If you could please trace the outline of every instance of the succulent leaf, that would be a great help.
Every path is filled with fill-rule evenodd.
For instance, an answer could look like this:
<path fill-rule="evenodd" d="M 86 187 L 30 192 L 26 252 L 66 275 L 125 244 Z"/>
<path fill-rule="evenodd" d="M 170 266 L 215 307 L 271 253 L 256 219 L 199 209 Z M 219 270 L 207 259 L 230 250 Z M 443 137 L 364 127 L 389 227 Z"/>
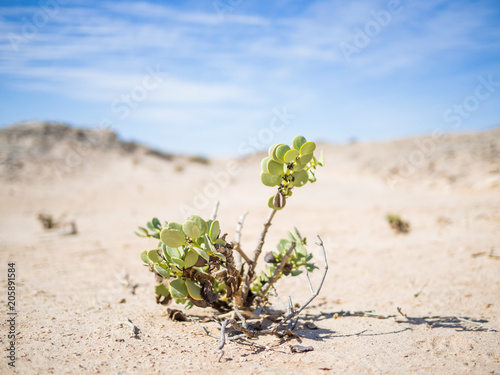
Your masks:
<path fill-rule="evenodd" d="M 201 287 L 196 282 L 191 279 L 187 279 L 186 282 L 187 289 L 189 294 L 193 299 L 198 300 L 203 300 L 202 296 L 201 295 Z"/>
<path fill-rule="evenodd" d="M 142 261 L 146 264 L 151 264 L 151 261 L 148 256 L 148 252 L 147 250 L 140 252 L 140 257 Z"/>
<path fill-rule="evenodd" d="M 262 173 L 261 176 L 261 182 L 266 186 L 272 187 L 280 185 L 282 179 L 281 176 L 274 176 L 266 173 Z"/>
<path fill-rule="evenodd" d="M 179 278 L 176 279 L 171 281 L 169 286 L 170 292 L 174 298 L 185 298 L 188 294 L 187 286 L 186 285 L 185 281 Z"/>
<path fill-rule="evenodd" d="M 286 162 L 285 158 L 284 158 L 286 153 L 291 149 L 290 146 L 286 145 L 283 144 L 276 149 L 276 155 L 280 162 Z"/>
<path fill-rule="evenodd" d="M 213 254 L 216 252 L 215 248 L 212 243 L 209 236 L 207 234 L 204 236 L 206 249 L 207 253 L 212 254 Z"/>
<path fill-rule="evenodd" d="M 299 151 L 295 150 L 296 149 L 292 149 L 285 153 L 284 158 L 283 158 L 286 163 L 289 163 L 295 160 L 299 155 Z"/>
<path fill-rule="evenodd" d="M 183 230 L 182 225 L 178 223 L 174 222 L 169 222 L 168 224 L 168 228 L 173 229 L 175 229 L 181 231 Z"/>
<path fill-rule="evenodd" d="M 283 162 L 279 163 L 273 160 L 269 160 L 267 164 L 267 169 L 269 173 L 270 174 L 276 176 L 280 176 L 284 174 L 284 169 Z"/>
<path fill-rule="evenodd" d="M 187 220 L 183 225 L 183 230 L 186 235 L 192 239 L 195 240 L 201 236 L 202 232 L 200 228 L 197 224 L 197 223 L 192 220 Z"/>
<path fill-rule="evenodd" d="M 161 283 L 155 286 L 155 294 L 160 295 L 167 297 L 171 294 L 170 293 L 168 289 L 167 289 L 163 283 Z"/>
<path fill-rule="evenodd" d="M 170 276 L 170 274 L 168 270 L 164 268 L 159 265 L 154 265 L 154 269 L 159 275 L 163 276 L 163 277 L 168 279 Z"/>
<path fill-rule="evenodd" d="M 181 254 L 178 248 L 170 247 L 166 246 L 165 250 L 164 252 L 169 256 L 167 257 L 174 258 L 181 258 Z"/>
<path fill-rule="evenodd" d="M 269 172 L 267 168 L 267 166 L 268 162 L 272 159 L 269 157 L 267 157 L 263 159 L 261 163 L 262 171 L 263 173 L 267 173 L 268 174 Z"/>
<path fill-rule="evenodd" d="M 174 264 L 180 269 L 181 269 L 185 268 L 185 264 L 184 260 L 183 260 L 179 258 L 173 258 L 171 259 Z"/>
<path fill-rule="evenodd" d="M 305 137 L 299 135 L 295 137 L 292 142 L 292 145 L 295 150 L 300 151 L 301 148 L 303 144 L 307 142 Z"/>
<path fill-rule="evenodd" d="M 180 246 L 186 243 L 186 239 L 184 233 L 177 229 L 163 228 L 160 234 L 161 241 L 165 243 L 168 247 L 173 247 L 175 248 Z M 170 222 L 169 225 L 171 224 Z"/>
<path fill-rule="evenodd" d="M 315 151 L 316 147 L 316 144 L 313 142 L 306 142 L 301 146 L 300 151 L 301 155 L 306 155 L 311 154 Z"/>
<path fill-rule="evenodd" d="M 149 263 L 158 263 L 163 262 L 163 260 L 158 253 L 159 252 L 155 249 L 153 250 L 149 250 L 147 253 L 148 258 L 152 261 Z"/>
<path fill-rule="evenodd" d="M 201 235 L 205 234 L 208 230 L 207 224 L 204 219 L 203 220 L 200 216 L 194 215 L 191 218 L 191 220 L 195 222 L 197 224 L 201 231 L 202 232 Z"/>
<path fill-rule="evenodd" d="M 314 172 L 311 170 L 309 170 L 308 173 L 308 180 L 312 183 L 316 182 L 317 181 L 317 177 L 316 179 Z"/>
<path fill-rule="evenodd" d="M 285 144 L 278 144 L 272 147 L 272 154 L 270 154 L 271 159 L 279 163 L 283 163 L 283 160 L 280 160 L 277 155 L 277 149 L 281 146 Z"/>
<path fill-rule="evenodd" d="M 220 230 L 220 225 L 218 220 L 215 220 L 211 225 L 209 234 L 212 241 L 213 242 L 218 238 Z"/>
<path fill-rule="evenodd" d="M 161 230 L 162 228 L 162 227 L 161 223 L 159 219 L 155 217 L 155 218 L 152 219 L 152 223 L 154 227 L 158 230 Z"/>
<path fill-rule="evenodd" d="M 313 158 L 314 155 L 312 154 L 308 154 L 304 155 L 302 153 L 298 161 L 298 164 L 305 165 L 310 162 Z"/>
<path fill-rule="evenodd" d="M 294 180 L 292 181 L 293 186 L 300 187 L 304 185 L 308 182 L 310 177 L 307 171 L 303 170 L 302 171 L 298 171 L 293 173 Z"/>
<path fill-rule="evenodd" d="M 193 266 L 197 263 L 199 256 L 199 255 L 195 250 L 191 249 L 190 249 L 187 254 L 185 260 L 185 267 L 188 268 L 189 268 Z"/>
<path fill-rule="evenodd" d="M 200 256 L 207 261 L 209 261 L 209 256 L 206 251 L 201 248 L 197 247 L 193 247 L 192 250 L 194 250 Z"/>

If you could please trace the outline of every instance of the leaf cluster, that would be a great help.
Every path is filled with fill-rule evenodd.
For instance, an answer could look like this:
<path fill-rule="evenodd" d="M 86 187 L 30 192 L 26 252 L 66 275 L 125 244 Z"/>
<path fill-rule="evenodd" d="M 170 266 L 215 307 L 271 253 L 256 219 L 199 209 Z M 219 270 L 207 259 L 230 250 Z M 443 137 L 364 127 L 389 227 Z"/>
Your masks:
<path fill-rule="evenodd" d="M 324 156 L 322 152 L 318 160 L 314 155 L 316 148 L 316 144 L 310 141 L 308 142 L 305 137 L 299 135 L 294 138 L 291 146 L 284 144 L 279 144 L 271 146 L 268 152 L 269 156 L 263 159 L 261 165 L 262 169 L 261 180 L 264 185 L 271 187 L 278 186 L 278 193 L 274 196 L 270 197 L 268 201 L 268 206 L 273 209 L 280 210 L 286 205 L 286 198 L 291 196 L 293 187 L 302 187 L 308 182 L 312 183 L 316 181 L 316 177 L 314 171 L 317 166 L 324 166 Z"/>
<path fill-rule="evenodd" d="M 307 251 L 307 239 L 302 237 L 297 228 L 294 228 L 295 235 L 288 231 L 288 239 L 281 239 L 276 247 L 278 250 L 267 253 L 264 259 L 266 263 L 265 269 L 259 275 L 255 281 L 251 286 L 251 290 L 257 294 L 261 293 L 265 284 L 274 277 L 276 281 L 283 276 L 297 276 L 303 273 L 304 267 L 307 272 L 311 272 L 318 268 L 314 263 L 310 263 L 313 257 L 313 255 Z M 295 246 L 290 255 L 286 260 L 284 265 L 280 271 L 280 266 L 292 246 Z"/>
<path fill-rule="evenodd" d="M 140 256 L 144 264 L 150 267 L 160 281 L 155 288 L 156 294 L 163 297 L 164 303 L 168 303 L 173 299 L 178 303 L 187 303 L 186 307 L 190 307 L 198 301 L 204 301 L 204 292 L 202 288 L 203 281 L 211 280 L 215 281 L 208 271 L 211 266 L 223 267 L 228 259 L 217 249 L 223 249 L 227 245 L 226 241 L 219 237 L 220 227 L 218 220 L 210 220 L 206 221 L 199 216 L 193 215 L 182 224 L 174 222 L 165 222 L 165 227 L 160 226 L 158 218 L 154 219 L 146 225 L 152 232 L 140 227 L 142 234 L 135 233 L 140 236 L 160 239 L 157 249 L 143 251 Z M 215 285 L 210 285 L 212 291 Z"/>

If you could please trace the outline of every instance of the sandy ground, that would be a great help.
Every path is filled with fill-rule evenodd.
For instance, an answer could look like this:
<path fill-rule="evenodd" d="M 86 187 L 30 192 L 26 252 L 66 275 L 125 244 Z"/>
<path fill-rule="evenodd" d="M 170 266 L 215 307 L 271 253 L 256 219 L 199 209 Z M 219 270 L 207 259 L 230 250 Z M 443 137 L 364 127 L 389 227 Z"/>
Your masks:
<path fill-rule="evenodd" d="M 22 147 L 32 147 L 33 135 L 2 138 L 3 167 L 0 190 L 0 305 L 1 373 L 34 374 L 94 374 L 217 374 L 241 372 L 247 374 L 428 374 L 500 374 L 500 133 L 498 129 L 487 133 L 453 136 L 430 144 L 419 155 L 416 140 L 336 146 L 322 145 L 328 165 L 317 172 L 318 182 L 297 190 L 284 211 L 278 213 L 268 235 L 267 251 L 285 234 L 296 225 L 312 244 L 319 234 L 325 243 L 330 268 L 321 293 L 299 321 L 298 338 L 270 351 L 228 342 L 222 362 L 216 363 L 218 341 L 207 336 L 191 322 L 169 321 L 166 307 L 155 304 L 152 274 L 140 263 L 139 252 L 154 247 L 156 243 L 136 237 L 132 232 L 154 216 L 171 221 L 182 221 L 187 211 L 209 218 L 216 200 L 221 200 L 218 216 L 224 231 L 233 239 L 239 216 L 248 210 L 242 238 L 243 250 L 252 253 L 268 211 L 266 203 L 273 190 L 259 183 L 260 155 L 234 160 L 212 160 L 207 166 L 184 157 L 167 158 L 117 146 L 89 147 L 62 173 L 56 173 L 54 159 L 67 164 L 71 142 L 62 141 L 27 154 Z M 16 368 L 8 366 L 7 278 L 9 261 L 16 264 Z M 305 303 L 310 293 L 304 277 L 281 280 L 277 286 L 282 298 L 292 294 L 294 303 Z M 44 231 L 36 217 L 41 211 L 75 221 L 79 233 L 68 236 L 66 228 Z M 409 234 L 396 234 L 384 219 L 387 213 L 396 213 L 412 225 Z M 185 313 L 200 319 L 208 330 L 218 334 L 218 325 L 210 319 L 214 311 L 195 308 Z M 292 353 L 289 346 L 299 344 L 315 348 L 308 353 Z M 133 294 L 121 283 L 125 274 L 138 286 Z M 261 345 L 279 345 L 277 338 L 267 337 L 255 341 Z M 374 311 L 376 316 L 352 316 L 347 312 Z M 321 268 L 321 252 L 317 246 L 310 246 Z M 127 317 L 141 330 L 133 337 Z M 312 273 L 312 283 L 317 286 L 322 270 Z M 319 329 L 307 329 L 306 322 L 313 322 Z M 35 142 L 46 136 L 35 134 Z M 23 159 L 21 167 L 12 161 Z M 398 313 L 399 306 L 408 319 Z"/>

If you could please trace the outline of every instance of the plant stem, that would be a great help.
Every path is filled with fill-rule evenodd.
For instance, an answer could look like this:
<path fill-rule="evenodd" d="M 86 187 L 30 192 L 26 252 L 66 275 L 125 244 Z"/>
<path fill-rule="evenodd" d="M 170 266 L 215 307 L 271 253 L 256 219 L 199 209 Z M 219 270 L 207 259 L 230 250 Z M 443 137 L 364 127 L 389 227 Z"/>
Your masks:
<path fill-rule="evenodd" d="M 245 254 L 241 248 L 241 233 L 243 226 L 244 221 L 247 215 L 248 215 L 248 211 L 246 212 L 240 216 L 236 232 L 235 239 L 236 244 L 235 242 L 234 250 L 237 251 L 240 256 L 244 259 L 247 264 L 251 264 L 251 261 L 247 255 Z M 240 263 L 241 266 L 241 260 L 239 263 Z"/>
<path fill-rule="evenodd" d="M 265 288 L 260 291 L 259 296 L 261 298 L 265 298 L 266 295 L 269 290 L 272 286 L 278 279 L 280 274 L 287 262 L 296 246 L 296 242 L 292 242 L 290 248 L 285 255 L 280 263 L 273 276 L 269 280 L 266 284 Z"/>
<path fill-rule="evenodd" d="M 254 259 L 248 263 L 248 270 L 241 292 L 241 303 L 245 304 L 247 299 L 250 288 L 250 284 L 254 281 L 255 275 L 255 269 L 257 262 L 262 250 L 268 230 L 275 215 L 278 210 L 272 209 L 269 214 L 267 220 L 264 224 L 264 228 L 263 229 L 256 249 L 254 252 Z"/>

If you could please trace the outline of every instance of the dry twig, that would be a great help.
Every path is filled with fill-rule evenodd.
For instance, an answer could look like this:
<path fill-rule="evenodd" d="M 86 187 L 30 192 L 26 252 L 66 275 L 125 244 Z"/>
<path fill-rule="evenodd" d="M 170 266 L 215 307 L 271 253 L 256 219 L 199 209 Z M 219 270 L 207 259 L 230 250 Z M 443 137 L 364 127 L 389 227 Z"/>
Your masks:
<path fill-rule="evenodd" d="M 216 201 L 213 212 L 212 213 L 211 220 L 214 221 L 215 221 L 218 213 L 218 209 L 220 204 L 220 201 Z"/>
<path fill-rule="evenodd" d="M 285 324 L 292 321 L 297 316 L 317 297 L 324 283 L 328 269 L 328 265 L 325 248 L 323 242 L 318 235 L 319 243 L 316 244 L 322 248 L 324 260 L 324 271 L 319 286 L 313 292 L 310 298 L 298 309 L 294 311 L 292 302 L 290 297 L 289 300 L 289 305 L 287 314 L 281 321 L 274 324 L 269 328 L 262 330 L 257 330 L 249 329 L 246 321 L 238 309 L 234 306 L 234 311 L 241 321 L 241 324 L 233 318 L 226 319 L 223 323 L 221 327 L 220 345 L 217 347 L 216 351 L 220 353 L 218 360 L 219 362 L 224 354 L 223 349 L 225 345 L 227 337 L 226 332 L 228 325 L 231 325 L 236 331 L 243 332 L 244 336 L 242 337 L 252 338 L 265 335 L 274 335 L 282 337 L 292 332 L 289 330 L 283 334 L 281 334 L 277 331 Z"/>
<path fill-rule="evenodd" d="M 251 264 L 250 258 L 245 254 L 241 248 L 241 232 L 243 228 L 244 221 L 247 215 L 248 215 L 248 211 L 241 215 L 239 219 L 235 236 L 235 244 L 233 249 L 238 252 L 240 256 L 244 259 L 247 264 Z"/>
<path fill-rule="evenodd" d="M 254 281 L 255 275 L 255 269 L 257 262 L 262 250 L 268 230 L 275 215 L 277 210 L 272 209 L 269 214 L 268 218 L 264 224 L 264 227 L 262 232 L 256 249 L 254 252 L 254 259 L 248 263 L 249 268 L 245 279 L 242 287 L 241 300 L 246 302 L 250 288 L 250 284 Z"/>

